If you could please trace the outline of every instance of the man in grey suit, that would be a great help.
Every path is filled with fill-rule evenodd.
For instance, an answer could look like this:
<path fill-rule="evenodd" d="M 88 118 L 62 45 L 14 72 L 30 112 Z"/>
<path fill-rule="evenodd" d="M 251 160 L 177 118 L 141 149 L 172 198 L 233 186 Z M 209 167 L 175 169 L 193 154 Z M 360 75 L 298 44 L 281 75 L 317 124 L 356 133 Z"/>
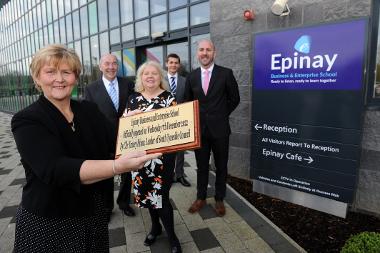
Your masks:
<path fill-rule="evenodd" d="M 134 91 L 134 84 L 130 81 L 124 78 L 118 77 L 116 76 L 118 71 L 118 64 L 116 56 L 109 54 L 105 54 L 101 58 L 99 67 L 102 73 L 102 78 L 85 87 L 85 99 L 93 102 L 97 104 L 101 112 L 106 116 L 108 131 L 113 138 L 112 146 L 116 148 L 116 142 L 119 119 L 122 115 L 127 105 L 127 99 Z M 134 216 L 135 214 L 134 210 L 130 207 L 131 183 L 131 172 L 121 174 L 121 183 L 117 203 L 126 216 Z M 114 200 L 113 196 L 114 190 L 113 183 L 113 179 L 111 179 L 110 191 L 107 200 L 107 207 L 110 215 L 114 205 Z M 114 157 L 114 153 L 110 155 Z"/>
<path fill-rule="evenodd" d="M 180 67 L 180 58 L 176 53 L 172 53 L 167 56 L 166 61 L 166 66 L 168 70 L 167 75 L 167 79 L 169 83 L 172 92 L 175 96 L 177 103 L 181 103 L 184 102 L 184 98 L 185 86 L 186 79 L 178 74 L 178 70 Z M 175 168 L 175 178 L 174 182 L 180 182 L 184 186 L 189 187 L 190 183 L 185 179 L 184 174 L 184 151 L 180 151 L 176 153 Z"/>

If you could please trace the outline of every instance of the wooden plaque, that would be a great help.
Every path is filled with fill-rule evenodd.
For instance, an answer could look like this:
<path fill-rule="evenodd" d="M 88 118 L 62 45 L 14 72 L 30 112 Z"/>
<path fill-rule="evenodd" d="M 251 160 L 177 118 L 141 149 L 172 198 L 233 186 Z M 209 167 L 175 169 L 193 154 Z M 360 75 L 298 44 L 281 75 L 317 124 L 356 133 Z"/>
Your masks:
<path fill-rule="evenodd" d="M 116 153 L 116 157 L 128 152 L 141 150 L 145 150 L 149 153 L 169 153 L 184 150 L 196 149 L 200 147 L 199 108 L 198 100 L 179 104 L 178 105 L 142 113 L 127 117 L 120 118 L 117 138 Z"/>

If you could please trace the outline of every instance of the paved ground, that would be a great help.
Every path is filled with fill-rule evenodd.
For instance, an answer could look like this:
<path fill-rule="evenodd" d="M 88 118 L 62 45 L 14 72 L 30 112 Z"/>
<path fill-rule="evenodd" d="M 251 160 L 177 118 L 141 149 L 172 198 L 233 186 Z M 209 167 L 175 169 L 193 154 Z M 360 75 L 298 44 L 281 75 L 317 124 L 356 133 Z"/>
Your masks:
<path fill-rule="evenodd" d="M 286 253 L 295 252 L 305 252 L 246 201 L 229 186 L 225 201 L 227 210 L 225 217 L 221 218 L 216 216 L 213 207 L 213 188 L 209 187 L 208 205 L 203 208 L 199 214 L 191 214 L 186 211 L 196 197 L 196 166 L 193 152 L 187 152 L 185 159 L 185 170 L 188 180 L 192 183 L 192 187 L 184 187 L 178 183 L 174 184 L 171 190 L 171 198 L 174 209 L 175 227 L 176 232 L 185 253 L 193 253 L 197 252 L 208 253 L 228 252 L 239 253 L 253 252 L 258 253 L 282 252 Z M 14 239 L 16 210 L 21 198 L 22 186 L 25 182 L 24 171 L 19 161 L 19 156 L 10 129 L 10 123 L 11 115 L 0 112 L 0 249 L 0 253 L 12 252 Z M 143 242 L 146 235 L 150 230 L 150 220 L 147 210 L 134 207 L 137 216 L 133 217 L 124 216 L 119 210 L 114 209 L 109 228 L 111 253 L 125 253 L 144 252 L 161 253 L 170 252 L 169 244 L 164 232 L 151 247 L 144 247 Z M 210 184 L 212 187 L 214 180 L 214 175 L 210 172 Z M 119 188 L 115 187 L 115 197 Z"/>

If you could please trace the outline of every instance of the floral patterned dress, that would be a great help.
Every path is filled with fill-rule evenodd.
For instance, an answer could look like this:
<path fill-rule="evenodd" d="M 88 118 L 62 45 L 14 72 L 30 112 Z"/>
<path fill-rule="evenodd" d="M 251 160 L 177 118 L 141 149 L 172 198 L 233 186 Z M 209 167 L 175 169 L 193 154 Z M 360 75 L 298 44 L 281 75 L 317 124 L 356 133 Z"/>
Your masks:
<path fill-rule="evenodd" d="M 165 174 L 163 162 L 163 157 L 160 157 L 146 162 L 143 169 L 138 171 L 132 172 L 133 188 L 135 199 L 135 204 L 141 208 L 162 208 L 163 186 L 166 179 L 164 175 Z M 168 107 L 176 104 L 175 98 L 171 92 L 164 91 L 156 97 L 151 99 L 147 99 L 140 93 L 133 94 L 129 97 L 129 101 L 127 109 L 128 111 L 132 111 L 138 109 L 145 112 L 157 109 Z"/>

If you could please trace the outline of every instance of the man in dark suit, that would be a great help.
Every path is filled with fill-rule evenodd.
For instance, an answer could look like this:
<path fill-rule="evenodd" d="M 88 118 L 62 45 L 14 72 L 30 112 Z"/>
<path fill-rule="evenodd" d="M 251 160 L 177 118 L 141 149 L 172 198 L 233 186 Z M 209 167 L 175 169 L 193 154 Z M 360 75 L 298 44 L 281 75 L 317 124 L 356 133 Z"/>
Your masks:
<path fill-rule="evenodd" d="M 133 92 L 134 84 L 125 78 L 117 77 L 118 67 L 117 58 L 111 54 L 106 54 L 101 57 L 100 64 L 100 70 L 102 73 L 102 78 L 85 87 L 85 99 L 96 103 L 101 111 L 106 117 L 108 130 L 112 137 L 114 136 L 113 141 L 114 141 L 113 145 L 116 149 L 116 142 L 119 119 L 122 115 L 126 107 L 128 98 Z M 122 211 L 123 210 L 124 214 L 128 216 L 134 216 L 135 214 L 134 210 L 130 207 L 131 183 L 131 173 L 129 172 L 121 175 L 121 183 L 117 203 Z M 111 214 L 114 204 L 113 192 L 114 193 L 113 181 L 111 186 L 107 201 L 107 205 Z"/>
<path fill-rule="evenodd" d="M 195 154 L 197 165 L 197 200 L 193 203 L 189 209 L 190 213 L 198 212 L 206 203 L 209 168 L 210 153 L 212 152 L 214 157 L 216 170 L 215 193 L 215 210 L 218 216 L 225 216 L 225 207 L 223 202 L 226 192 L 226 186 L 229 140 L 229 136 L 231 132 L 229 121 L 229 116 L 238 105 L 240 100 L 238 85 L 231 69 L 214 64 L 214 60 L 216 52 L 214 45 L 210 40 L 205 39 L 198 42 L 197 55 L 198 60 L 201 66 L 190 73 L 186 80 L 185 101 L 199 100 L 200 114 L 201 142 L 202 148 L 195 150 Z"/>
<path fill-rule="evenodd" d="M 180 58 L 176 53 L 172 53 L 167 56 L 166 61 L 166 66 L 168 71 L 167 74 L 167 79 L 171 89 L 171 91 L 175 96 L 177 103 L 181 103 L 184 102 L 185 83 L 186 79 L 177 73 L 180 66 Z M 184 186 L 188 187 L 191 186 L 184 176 L 184 151 L 177 151 L 175 159 L 175 178 L 174 182 L 180 182 Z"/>

